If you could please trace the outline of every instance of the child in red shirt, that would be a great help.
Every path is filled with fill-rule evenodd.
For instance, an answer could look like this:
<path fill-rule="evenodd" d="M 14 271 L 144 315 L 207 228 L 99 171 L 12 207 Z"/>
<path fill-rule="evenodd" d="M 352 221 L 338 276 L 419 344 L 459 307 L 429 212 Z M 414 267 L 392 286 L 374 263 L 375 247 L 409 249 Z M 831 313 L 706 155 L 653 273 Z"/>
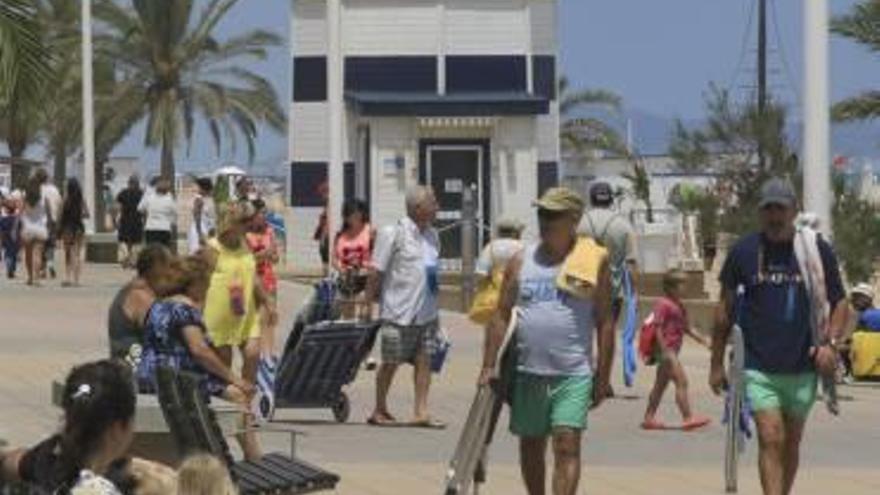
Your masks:
<path fill-rule="evenodd" d="M 665 296 L 658 300 L 653 308 L 654 322 L 656 330 L 655 345 L 657 372 L 655 383 L 650 395 L 642 427 L 647 430 L 664 429 L 666 426 L 655 418 L 662 397 L 670 381 L 674 383 L 676 391 L 676 402 L 683 418 L 682 429 L 689 431 L 706 426 L 711 420 L 706 417 L 693 415 L 689 401 L 687 376 L 678 356 L 683 343 L 684 335 L 688 335 L 702 345 L 708 348 L 709 344 L 707 340 L 694 332 L 689 323 L 686 310 L 680 299 L 686 277 L 682 271 L 673 268 L 664 277 L 663 284 Z"/>

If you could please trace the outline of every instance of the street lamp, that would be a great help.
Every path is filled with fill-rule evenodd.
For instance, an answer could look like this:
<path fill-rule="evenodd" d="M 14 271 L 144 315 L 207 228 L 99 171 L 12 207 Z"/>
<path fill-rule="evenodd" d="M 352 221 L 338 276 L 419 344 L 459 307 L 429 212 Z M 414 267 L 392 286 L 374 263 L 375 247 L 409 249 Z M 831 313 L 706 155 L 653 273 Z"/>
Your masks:
<path fill-rule="evenodd" d="M 88 233 L 94 233 L 99 220 L 95 218 L 95 168 L 93 96 L 92 32 L 91 9 L 91 0 L 82 0 L 81 22 L 82 26 L 82 73 L 83 151 L 83 187 L 87 209 L 90 214 L 86 224 Z"/>
<path fill-rule="evenodd" d="M 804 24 L 805 69 L 804 74 L 804 139 L 803 143 L 804 163 L 804 187 L 805 209 L 817 215 L 822 233 L 830 236 L 832 232 L 830 171 L 831 167 L 829 147 L 829 86 L 828 53 L 829 36 L 828 25 L 828 0 L 804 0 L 805 9 Z"/>

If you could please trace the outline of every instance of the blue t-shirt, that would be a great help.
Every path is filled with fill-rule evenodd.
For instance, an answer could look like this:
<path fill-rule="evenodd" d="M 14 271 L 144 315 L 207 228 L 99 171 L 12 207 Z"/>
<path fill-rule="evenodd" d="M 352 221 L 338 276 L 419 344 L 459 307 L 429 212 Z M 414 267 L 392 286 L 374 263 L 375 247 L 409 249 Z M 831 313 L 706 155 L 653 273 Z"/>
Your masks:
<path fill-rule="evenodd" d="M 857 329 L 863 330 L 876 331 L 874 332 L 880 331 L 880 309 L 875 308 L 871 308 L 862 312 L 858 320 Z"/>
<path fill-rule="evenodd" d="M 808 352 L 812 344 L 812 333 L 810 329 L 809 299 L 794 251 L 793 242 L 771 243 L 761 234 L 752 234 L 741 239 L 729 253 L 720 276 L 721 286 L 734 293 L 739 285 L 745 286 L 746 294 L 739 320 L 743 332 L 746 351 L 745 368 L 771 373 L 798 373 L 814 369 Z M 818 238 L 819 250 L 825 273 L 827 298 L 832 308 L 845 297 L 836 258 L 830 245 L 822 239 Z"/>

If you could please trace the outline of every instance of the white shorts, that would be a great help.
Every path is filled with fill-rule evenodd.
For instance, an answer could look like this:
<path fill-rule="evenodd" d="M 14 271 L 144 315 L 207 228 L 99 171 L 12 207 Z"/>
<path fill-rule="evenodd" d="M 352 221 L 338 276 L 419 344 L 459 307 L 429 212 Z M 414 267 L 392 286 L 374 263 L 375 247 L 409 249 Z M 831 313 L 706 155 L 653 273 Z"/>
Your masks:
<path fill-rule="evenodd" d="M 46 242 L 49 236 L 47 227 L 36 225 L 24 225 L 22 229 L 22 238 L 25 243 L 36 242 Z"/>

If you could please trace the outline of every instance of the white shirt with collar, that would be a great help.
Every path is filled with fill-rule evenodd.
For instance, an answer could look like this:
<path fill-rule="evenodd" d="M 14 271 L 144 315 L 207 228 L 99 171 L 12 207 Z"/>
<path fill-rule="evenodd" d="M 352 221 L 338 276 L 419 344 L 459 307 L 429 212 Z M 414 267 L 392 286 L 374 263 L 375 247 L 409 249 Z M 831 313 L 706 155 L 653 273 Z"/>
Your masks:
<path fill-rule="evenodd" d="M 404 217 L 394 225 L 381 229 L 377 236 L 373 254 L 373 260 L 377 270 L 382 274 L 382 286 L 380 300 L 380 318 L 384 321 L 398 326 L 425 325 L 438 319 L 438 303 L 439 239 L 436 230 L 430 227 L 422 231 L 409 217 Z"/>

